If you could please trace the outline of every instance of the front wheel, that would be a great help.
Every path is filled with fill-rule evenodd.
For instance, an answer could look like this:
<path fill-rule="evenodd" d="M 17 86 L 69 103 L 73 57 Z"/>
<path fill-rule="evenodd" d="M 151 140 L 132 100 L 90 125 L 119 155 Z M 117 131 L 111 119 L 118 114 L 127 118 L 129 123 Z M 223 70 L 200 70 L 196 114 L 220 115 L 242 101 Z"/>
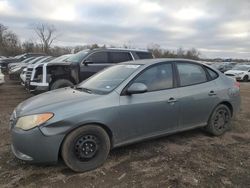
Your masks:
<path fill-rule="evenodd" d="M 72 82 L 66 79 L 59 79 L 55 81 L 51 84 L 50 90 L 53 90 L 66 87 L 70 87 L 74 85 Z"/>
<path fill-rule="evenodd" d="M 228 130 L 230 129 L 231 125 L 231 117 L 232 115 L 230 109 L 225 105 L 221 104 L 216 107 L 212 113 L 212 114 L 209 119 L 208 124 L 206 127 L 206 130 L 213 135 L 218 136 L 223 134 Z"/>
<path fill-rule="evenodd" d="M 245 75 L 243 78 L 244 83 L 245 82 L 248 82 L 249 77 L 247 76 L 249 75 Z"/>
<path fill-rule="evenodd" d="M 91 170 L 96 168 L 104 163 L 108 155 L 110 148 L 110 140 L 108 135 L 105 130 L 100 127 L 92 125 L 87 125 L 79 128 L 70 133 L 66 138 L 63 143 L 61 153 L 63 159 L 66 165 L 71 169 L 76 172 L 83 172 Z"/>

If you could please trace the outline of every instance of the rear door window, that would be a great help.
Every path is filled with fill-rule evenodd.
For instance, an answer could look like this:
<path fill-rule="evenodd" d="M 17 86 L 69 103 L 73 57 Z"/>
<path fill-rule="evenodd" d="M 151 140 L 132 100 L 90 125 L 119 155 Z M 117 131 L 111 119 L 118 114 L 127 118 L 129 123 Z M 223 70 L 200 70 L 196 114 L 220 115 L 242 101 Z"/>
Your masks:
<path fill-rule="evenodd" d="M 153 57 L 151 53 L 147 52 L 136 52 L 136 53 L 140 60 L 141 59 L 152 59 Z"/>
<path fill-rule="evenodd" d="M 177 63 L 177 68 L 179 75 L 180 82 L 180 86 L 185 86 L 197 84 L 202 83 L 207 81 L 207 78 L 206 73 L 202 66 L 198 65 L 199 64 L 187 63 Z"/>
<path fill-rule="evenodd" d="M 218 73 L 217 73 L 211 69 L 206 67 L 206 69 L 208 73 L 210 76 L 211 80 L 213 80 L 217 78 L 218 77 Z"/>
<path fill-rule="evenodd" d="M 131 54 L 128 52 L 112 52 L 108 53 L 110 54 L 110 62 L 113 63 L 118 63 L 127 61 L 131 61 L 132 59 Z"/>

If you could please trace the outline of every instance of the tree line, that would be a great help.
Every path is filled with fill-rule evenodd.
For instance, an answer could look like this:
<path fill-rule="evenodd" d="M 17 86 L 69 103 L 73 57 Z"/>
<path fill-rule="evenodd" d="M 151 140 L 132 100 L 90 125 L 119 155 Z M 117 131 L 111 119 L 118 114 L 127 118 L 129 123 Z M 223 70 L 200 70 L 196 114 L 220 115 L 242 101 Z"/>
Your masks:
<path fill-rule="evenodd" d="M 21 42 L 17 34 L 12 31 L 6 26 L 0 23 L 0 56 L 13 56 L 18 55 L 24 53 L 34 52 L 39 53 L 45 53 L 49 55 L 55 56 L 59 56 L 64 54 L 75 53 L 79 51 L 87 49 L 102 48 L 106 48 L 106 45 L 91 44 L 71 47 L 67 47 L 52 45 L 58 37 L 57 30 L 54 25 L 40 23 L 32 25 L 32 29 L 36 35 L 39 42 L 35 42 L 30 40 L 28 40 Z M 197 60 L 200 59 L 200 52 L 194 48 L 186 50 L 182 48 L 178 48 L 177 50 L 169 50 L 162 48 L 157 44 L 151 44 L 146 48 L 153 53 L 154 57 L 159 58 L 182 58 L 193 59 Z M 125 48 L 134 48 L 133 46 L 124 44 L 122 47 Z M 117 46 L 112 45 L 109 47 L 119 47 L 121 46 Z"/>

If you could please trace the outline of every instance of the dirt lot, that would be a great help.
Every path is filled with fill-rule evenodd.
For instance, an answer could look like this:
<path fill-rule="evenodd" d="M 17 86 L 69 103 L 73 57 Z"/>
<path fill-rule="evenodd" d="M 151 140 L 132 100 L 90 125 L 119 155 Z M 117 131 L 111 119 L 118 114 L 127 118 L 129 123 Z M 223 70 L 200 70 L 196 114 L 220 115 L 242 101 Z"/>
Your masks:
<path fill-rule="evenodd" d="M 39 186 L 46 187 L 250 187 L 250 87 L 250 83 L 241 83 L 242 109 L 237 120 L 233 122 L 233 130 L 220 137 L 212 137 L 200 130 L 195 130 L 141 143 L 119 148 L 112 151 L 106 163 L 100 168 L 90 172 L 79 174 L 73 173 L 60 161 L 58 165 L 52 166 L 41 166 L 29 165 L 15 159 L 10 150 L 10 136 L 8 127 L 8 123 L 10 115 L 18 103 L 31 96 L 25 91 L 23 87 L 14 82 L 8 82 L 0 88 L 0 187 L 35 187 Z"/>

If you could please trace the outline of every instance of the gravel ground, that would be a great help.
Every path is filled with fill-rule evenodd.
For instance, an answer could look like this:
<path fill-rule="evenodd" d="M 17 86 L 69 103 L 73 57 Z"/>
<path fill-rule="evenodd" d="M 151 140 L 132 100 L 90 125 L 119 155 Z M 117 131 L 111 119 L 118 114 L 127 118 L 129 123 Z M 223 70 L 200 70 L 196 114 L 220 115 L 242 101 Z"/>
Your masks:
<path fill-rule="evenodd" d="M 233 127 L 231 131 L 220 137 L 213 137 L 200 130 L 194 130 L 136 144 L 112 150 L 108 159 L 104 165 L 96 170 L 79 174 L 71 172 L 61 161 L 56 165 L 50 166 L 41 166 L 26 164 L 14 158 L 10 150 L 10 135 L 8 127 L 8 123 L 10 115 L 17 104 L 32 96 L 21 86 L 16 82 L 12 82 L 7 80 L 6 84 L 0 87 L 0 187 L 91 187 L 176 187 L 250 187 L 250 87 L 250 83 L 241 83 L 242 108 L 237 120 L 233 120 Z"/>

